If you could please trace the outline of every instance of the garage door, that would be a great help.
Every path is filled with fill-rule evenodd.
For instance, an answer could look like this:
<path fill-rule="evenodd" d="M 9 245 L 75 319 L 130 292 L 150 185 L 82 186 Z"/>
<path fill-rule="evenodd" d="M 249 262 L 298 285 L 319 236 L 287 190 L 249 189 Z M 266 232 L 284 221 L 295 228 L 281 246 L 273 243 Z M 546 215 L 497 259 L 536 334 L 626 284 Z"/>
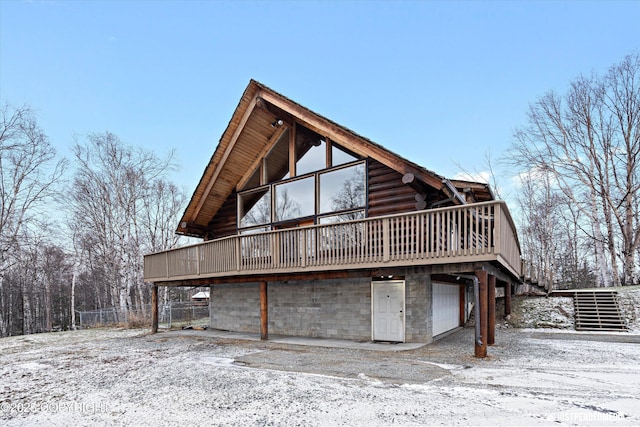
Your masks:
<path fill-rule="evenodd" d="M 459 286 L 434 283 L 433 286 L 432 312 L 433 326 L 433 336 L 441 334 L 457 327 L 460 325 L 460 295 Z"/>

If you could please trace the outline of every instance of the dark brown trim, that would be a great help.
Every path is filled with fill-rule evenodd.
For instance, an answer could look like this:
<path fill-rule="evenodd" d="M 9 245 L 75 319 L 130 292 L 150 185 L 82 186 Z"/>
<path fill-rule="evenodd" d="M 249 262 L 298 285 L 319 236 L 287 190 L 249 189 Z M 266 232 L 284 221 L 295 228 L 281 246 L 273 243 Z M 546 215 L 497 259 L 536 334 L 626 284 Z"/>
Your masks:
<path fill-rule="evenodd" d="M 500 276 L 507 278 L 504 274 L 496 275 L 497 269 L 487 262 L 477 262 L 475 263 L 461 263 L 437 265 L 378 268 L 373 268 L 316 272 L 286 273 L 254 275 L 230 275 L 222 277 L 159 281 L 154 284 L 158 286 L 180 287 L 185 286 L 206 286 L 218 284 L 250 283 L 282 281 L 307 280 L 322 280 L 348 278 L 391 276 L 405 275 L 408 270 L 418 273 L 421 269 L 423 273 L 430 274 L 440 280 L 451 283 L 456 283 L 456 274 L 473 274 L 477 271 L 482 270 L 497 277 L 501 281 Z"/>
<path fill-rule="evenodd" d="M 281 281 L 312 280 L 310 279 L 321 280 L 347 278 L 370 277 L 385 275 L 392 275 L 393 273 L 381 270 L 362 269 L 364 270 L 338 271 L 333 271 L 310 273 L 291 273 L 245 276 L 229 276 L 214 278 L 206 278 L 168 281 L 156 282 L 158 286 L 180 287 L 197 286 L 207 286 L 219 284 L 227 284 L 256 283 L 264 281 L 270 282 Z"/>

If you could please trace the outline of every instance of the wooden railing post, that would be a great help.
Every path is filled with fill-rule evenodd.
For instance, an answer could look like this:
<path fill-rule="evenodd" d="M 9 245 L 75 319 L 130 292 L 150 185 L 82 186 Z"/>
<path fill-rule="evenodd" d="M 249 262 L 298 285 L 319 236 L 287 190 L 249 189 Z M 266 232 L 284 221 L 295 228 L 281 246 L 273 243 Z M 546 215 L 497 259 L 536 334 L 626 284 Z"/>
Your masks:
<path fill-rule="evenodd" d="M 497 203 L 492 206 L 493 210 L 494 222 L 494 226 L 492 231 L 493 245 L 494 243 L 493 253 L 500 254 L 501 248 L 501 240 L 503 237 L 503 235 L 501 227 L 502 207 L 500 204 Z"/>
<path fill-rule="evenodd" d="M 385 218 L 382 220 L 383 230 L 383 261 L 387 263 L 390 259 L 391 243 L 389 218 Z"/>
<path fill-rule="evenodd" d="M 308 250 L 307 245 L 307 233 L 306 229 L 301 229 L 300 231 L 299 229 L 300 241 L 300 247 L 301 267 L 306 267 L 307 263 Z"/>
<path fill-rule="evenodd" d="M 168 278 L 170 277 L 169 260 L 169 251 L 166 251 L 165 254 L 165 259 L 166 277 Z"/>
<path fill-rule="evenodd" d="M 242 243 L 241 239 L 243 238 L 241 236 L 237 236 L 235 239 L 236 245 L 235 244 L 236 262 L 236 270 L 239 271 L 241 270 L 242 254 L 241 247 Z"/>
<path fill-rule="evenodd" d="M 200 245 L 199 245 L 195 247 L 196 251 L 196 273 L 199 277 L 201 273 L 200 256 Z"/>
<path fill-rule="evenodd" d="M 274 232 L 269 235 L 268 243 L 269 245 L 269 253 L 271 254 L 272 262 L 272 266 L 277 267 L 280 265 L 280 248 L 279 244 L 280 240 L 280 232 Z"/>

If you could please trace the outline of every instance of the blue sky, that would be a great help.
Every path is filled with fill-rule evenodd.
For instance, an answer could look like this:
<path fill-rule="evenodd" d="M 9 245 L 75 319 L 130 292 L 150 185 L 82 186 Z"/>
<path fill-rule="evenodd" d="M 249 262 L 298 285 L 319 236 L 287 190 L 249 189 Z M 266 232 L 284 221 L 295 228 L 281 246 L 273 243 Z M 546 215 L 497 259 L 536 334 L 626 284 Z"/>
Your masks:
<path fill-rule="evenodd" d="M 601 73 L 640 46 L 640 1 L 615 2 L 545 1 L 541 2 L 331 1 L 317 2 L 223 1 L 32 1 L 0 0 L 0 100 L 16 105 L 30 104 L 37 113 L 40 124 L 62 155 L 68 156 L 75 136 L 110 130 L 127 143 L 155 149 L 160 155 L 175 147 L 182 166 L 172 179 L 192 192 L 251 77 L 313 110 L 444 176 L 453 177 L 462 168 L 481 172 L 486 152 L 498 159 L 511 142 L 514 129 L 525 124 L 527 105 L 549 90 L 564 92 L 570 80 L 581 74 Z M 510 171 L 501 170 L 501 179 L 506 179 Z"/>

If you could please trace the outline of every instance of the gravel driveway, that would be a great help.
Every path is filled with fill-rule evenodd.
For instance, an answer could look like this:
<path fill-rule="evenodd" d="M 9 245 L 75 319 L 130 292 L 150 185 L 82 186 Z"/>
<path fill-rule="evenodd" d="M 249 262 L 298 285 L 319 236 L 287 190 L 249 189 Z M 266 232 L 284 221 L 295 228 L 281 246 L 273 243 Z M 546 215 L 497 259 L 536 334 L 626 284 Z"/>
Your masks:
<path fill-rule="evenodd" d="M 473 329 L 466 328 L 422 349 L 397 352 L 315 347 L 166 332 L 152 336 L 141 330 L 92 330 L 12 337 L 0 340 L 0 425 L 369 425 L 573 425 L 640 425 L 640 335 L 557 333 L 509 329 L 497 331 L 496 346 L 490 347 L 488 359 L 473 358 Z"/>

